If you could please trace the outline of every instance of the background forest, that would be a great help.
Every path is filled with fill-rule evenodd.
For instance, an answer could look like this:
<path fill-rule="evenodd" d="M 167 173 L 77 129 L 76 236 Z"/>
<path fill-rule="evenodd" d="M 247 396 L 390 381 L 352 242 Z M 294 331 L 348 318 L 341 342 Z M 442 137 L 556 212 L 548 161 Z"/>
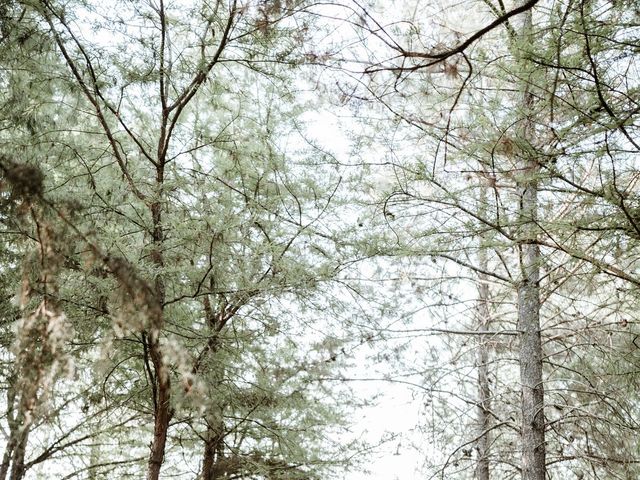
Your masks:
<path fill-rule="evenodd" d="M 394 478 L 457 479 L 640 479 L 640 323 L 640 174 L 639 97 L 640 6 L 633 0 L 397 0 L 329 1 L 283 0 L 3 0 L 0 11 L 0 480 L 148 478 L 285 480 L 391 478 L 387 465 L 395 455 L 406 465 Z"/>

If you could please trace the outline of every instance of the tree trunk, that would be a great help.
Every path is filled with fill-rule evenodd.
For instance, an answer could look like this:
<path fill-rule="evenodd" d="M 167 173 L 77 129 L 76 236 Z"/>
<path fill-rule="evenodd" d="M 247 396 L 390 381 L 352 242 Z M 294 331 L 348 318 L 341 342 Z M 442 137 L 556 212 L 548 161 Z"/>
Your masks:
<path fill-rule="evenodd" d="M 25 400 L 16 398 L 21 395 L 16 392 L 16 386 L 17 378 L 13 374 L 9 379 L 9 386 L 7 390 L 7 421 L 9 428 L 9 438 L 5 447 L 1 464 L 0 465 L 0 480 L 20 480 L 25 476 L 24 461 L 26 447 L 28 442 L 30 426 L 27 422 Z"/>
<path fill-rule="evenodd" d="M 221 463 L 224 459 L 224 440 L 225 436 L 224 411 L 224 406 L 219 406 L 214 412 L 210 412 L 203 418 L 206 425 L 206 432 L 204 438 L 203 467 L 202 480 L 218 480 L 226 477 L 225 468 Z M 218 351 L 220 346 L 218 337 L 227 320 L 222 311 L 216 314 L 210 302 L 209 296 L 205 296 L 203 301 L 204 305 L 204 313 L 210 332 L 206 354 L 201 361 L 214 357 Z M 224 378 L 224 368 L 217 365 L 211 380 L 213 385 L 216 389 L 221 385 Z M 193 374 L 199 373 L 201 363 L 194 366 Z"/>
<path fill-rule="evenodd" d="M 521 271 L 518 289 L 518 329 L 520 333 L 520 344 L 519 359 L 522 396 L 521 400 L 522 420 L 521 434 L 522 448 L 522 480 L 545 480 L 546 472 L 546 462 L 543 373 L 540 316 L 540 252 L 536 240 L 537 235 L 536 231 L 538 202 L 538 179 L 540 172 L 540 166 L 527 147 L 533 143 L 535 133 L 533 129 L 533 110 L 534 96 L 531 91 L 532 85 L 527 75 L 532 69 L 530 63 L 520 55 L 520 61 L 524 76 L 522 89 L 523 115 L 520 132 L 520 140 L 525 147 L 520 150 L 519 172 L 517 184 L 517 192 L 519 201 L 518 216 L 518 223 L 521 229 L 518 245 L 519 259 Z M 531 46 L 532 11 L 523 14 L 524 19 L 521 34 L 522 44 L 526 48 Z"/>
<path fill-rule="evenodd" d="M 16 434 L 14 426 L 15 421 L 13 417 L 13 400 L 8 393 L 8 404 L 7 421 L 9 425 L 9 438 L 4 450 L 2 462 L 0 465 L 0 480 L 6 480 L 11 464 L 11 460 L 16 443 Z M 12 388 L 11 383 L 7 392 L 11 392 Z"/>
<path fill-rule="evenodd" d="M 28 426 L 24 431 L 20 433 L 20 438 L 13 451 L 13 456 L 12 460 L 11 473 L 9 480 L 22 480 L 24 477 L 26 472 L 24 462 L 28 437 Z"/>
<path fill-rule="evenodd" d="M 540 307 L 539 288 L 539 250 L 536 244 L 524 243 L 519 246 L 523 277 L 518 290 L 518 327 L 520 334 L 520 350 L 519 357 L 522 392 L 522 480 L 544 480 L 546 471 L 545 458 L 545 436 L 544 399 L 541 337 L 539 311 Z M 524 191 L 523 203 L 535 202 L 535 186 Z"/>
<path fill-rule="evenodd" d="M 156 388 L 157 394 L 155 399 L 154 422 L 154 435 L 152 441 L 148 465 L 147 480 L 158 480 L 164 457 L 167 436 L 169 424 L 171 418 L 170 397 L 170 383 L 169 374 L 163 360 L 159 344 L 159 338 L 151 339 L 150 353 L 156 376 Z"/>
<path fill-rule="evenodd" d="M 154 291 L 159 308 L 152 314 L 150 319 L 149 352 L 155 374 L 154 403 L 154 431 L 148 464 L 147 480 L 158 480 L 164 457 L 168 430 L 171 417 L 171 386 L 169 372 L 164 362 L 160 344 L 160 335 L 163 329 L 164 317 L 165 287 L 162 272 L 156 273 Z M 158 199 L 150 206 L 153 223 L 153 249 L 151 255 L 152 261 L 160 271 L 164 265 L 163 251 L 164 235 L 162 223 L 162 201 L 164 177 L 164 162 L 160 157 L 156 173 L 156 183 Z"/>
<path fill-rule="evenodd" d="M 98 480 L 98 467 L 100 463 L 101 451 L 100 444 L 97 442 L 101 439 L 97 436 L 93 438 L 94 443 L 91 445 L 90 456 L 90 467 L 88 472 L 88 476 L 87 480 Z"/>
<path fill-rule="evenodd" d="M 490 480 L 489 452 L 491 439 L 490 434 L 491 425 L 490 406 L 490 398 L 491 394 L 489 382 L 489 371 L 488 367 L 489 357 L 489 347 L 486 335 L 480 334 L 478 338 L 478 342 L 476 358 L 477 374 L 478 402 L 477 416 L 478 430 L 476 445 L 477 453 L 476 471 L 475 476 L 476 480 Z M 489 294 L 488 278 L 486 274 L 478 273 L 478 304 L 477 308 L 478 316 L 478 332 L 488 332 L 490 323 Z M 488 263 L 485 243 L 482 239 L 478 256 L 479 269 L 483 271 L 488 271 Z M 487 198 L 486 189 L 482 189 L 480 210 L 486 210 L 485 206 Z"/>
<path fill-rule="evenodd" d="M 522 480 L 544 480 L 546 471 L 545 458 L 545 440 L 544 393 L 542 375 L 542 351 L 539 312 L 540 305 L 539 292 L 539 251 L 536 245 L 525 243 L 520 246 L 520 254 L 524 277 L 518 290 L 518 326 L 520 333 L 520 373 L 522 389 Z"/>
<path fill-rule="evenodd" d="M 220 419 L 212 418 L 207 418 L 207 430 L 205 436 L 205 445 L 203 459 L 203 480 L 218 480 L 223 478 L 222 470 L 219 465 L 219 461 L 223 459 L 224 453 L 224 446 L 223 442 L 224 434 L 224 425 Z"/>

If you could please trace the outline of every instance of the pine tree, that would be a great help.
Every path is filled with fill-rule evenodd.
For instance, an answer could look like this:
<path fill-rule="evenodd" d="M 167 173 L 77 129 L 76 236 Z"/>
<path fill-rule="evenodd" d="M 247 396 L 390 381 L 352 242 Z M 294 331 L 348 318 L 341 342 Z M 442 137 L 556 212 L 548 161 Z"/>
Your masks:
<path fill-rule="evenodd" d="M 72 379 L 60 379 L 56 385 L 70 389 L 69 399 L 57 391 L 47 409 L 60 400 L 58 418 L 62 438 L 48 440 L 50 430 L 43 425 L 36 434 L 50 444 L 41 454 L 20 439 L 19 456 L 46 461 L 62 450 L 76 472 L 141 476 L 145 457 L 147 478 L 189 470 L 200 463 L 203 478 L 258 475 L 270 478 L 311 478 L 344 459 L 320 444 L 320 436 L 342 420 L 338 408 L 328 408 L 315 379 L 333 366 L 320 346 L 316 357 L 304 355 L 300 343 L 302 310 L 307 308 L 311 319 L 319 296 L 342 263 L 332 253 L 338 237 L 325 223 L 334 212 L 339 176 L 309 159 L 294 119 L 302 111 L 292 79 L 304 28 L 288 22 L 302 5 L 259 3 L 249 5 L 196 2 L 183 12 L 171 5 L 122 2 L 118 9 L 92 4 L 45 2 L 28 9 L 56 46 L 49 107 L 38 109 L 50 115 L 51 122 L 35 124 L 22 148 L 35 159 L 40 148 L 47 152 L 32 170 L 42 176 L 43 188 L 30 193 L 47 222 L 36 217 L 34 223 L 46 227 L 46 237 L 35 236 L 35 244 L 52 263 L 35 283 L 56 285 L 42 293 L 75 330 L 72 352 L 67 339 L 59 338 L 78 369 Z M 8 161 L 3 162 L 4 179 L 11 195 L 23 187 Z M 19 338 L 32 338 L 24 328 L 18 328 Z M 339 338 L 340 331 L 326 331 L 326 337 Z M 44 73 L 37 69 L 35 79 L 44 82 Z M 113 444 L 130 446 L 122 454 Z M 39 366 L 44 360 L 33 358 L 29 364 Z M 16 137 L 6 143 L 15 149 Z"/>

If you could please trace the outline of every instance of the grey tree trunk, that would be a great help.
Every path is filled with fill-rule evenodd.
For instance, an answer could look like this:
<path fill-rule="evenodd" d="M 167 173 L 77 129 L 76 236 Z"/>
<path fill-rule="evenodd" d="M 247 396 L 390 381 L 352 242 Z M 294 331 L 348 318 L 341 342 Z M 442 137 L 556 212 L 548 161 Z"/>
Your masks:
<path fill-rule="evenodd" d="M 522 93 L 522 107 L 523 115 L 519 135 L 521 144 L 517 185 L 517 193 L 519 201 L 518 214 L 518 223 L 521 229 L 518 244 L 518 250 L 521 273 L 518 289 L 518 329 L 520 333 L 519 363 L 522 394 L 521 403 L 522 424 L 521 429 L 522 455 L 522 480 L 545 480 L 546 472 L 546 463 L 543 370 L 543 356 L 541 340 L 540 311 L 540 252 L 537 243 L 538 181 L 540 166 L 528 146 L 532 144 L 535 135 L 533 117 L 534 96 L 531 91 L 532 85 L 528 78 L 532 68 L 528 61 L 519 54 L 523 76 Z M 532 11 L 523 14 L 523 22 L 520 34 L 521 44 L 525 49 L 531 45 Z"/>
<path fill-rule="evenodd" d="M 91 445 L 90 452 L 90 468 L 88 472 L 88 476 L 87 480 L 98 480 L 98 467 L 100 463 L 101 454 L 101 450 L 99 440 L 99 436 L 95 436 L 93 440 L 94 443 Z"/>
<path fill-rule="evenodd" d="M 523 276 L 518 291 L 518 328 L 520 332 L 520 349 L 519 356 L 522 397 L 521 401 L 522 419 L 522 480 L 544 480 L 546 471 L 545 452 L 545 437 L 544 396 L 542 364 L 542 352 L 539 313 L 540 304 L 539 293 L 539 250 L 535 244 L 523 243 L 520 247 L 520 258 Z M 531 201 L 536 200 L 531 198 L 532 190 L 535 196 L 535 188 L 525 192 L 523 199 Z"/>
<path fill-rule="evenodd" d="M 476 480 L 490 480 L 490 466 L 489 459 L 491 438 L 490 433 L 491 427 L 490 402 L 491 392 L 489 382 L 489 347 L 487 335 L 481 334 L 478 338 L 476 358 L 478 399 L 477 418 L 478 429 L 476 446 L 477 454 L 477 459 L 475 475 Z M 490 323 L 489 294 L 488 278 L 486 274 L 478 273 L 478 301 L 477 308 L 479 332 L 488 332 Z M 485 240 L 482 238 L 478 258 L 479 267 L 480 271 L 488 271 L 488 263 Z M 486 210 L 486 189 L 483 189 L 480 198 L 480 215 L 484 216 L 482 210 Z"/>

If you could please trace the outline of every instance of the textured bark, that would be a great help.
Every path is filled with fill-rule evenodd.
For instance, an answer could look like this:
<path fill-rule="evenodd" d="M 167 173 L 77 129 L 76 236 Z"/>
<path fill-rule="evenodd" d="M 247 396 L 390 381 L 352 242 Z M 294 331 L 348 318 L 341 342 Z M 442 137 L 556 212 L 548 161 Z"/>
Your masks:
<path fill-rule="evenodd" d="M 156 386 L 157 394 L 155 399 L 154 424 L 154 434 L 152 442 L 148 465 L 147 480 L 158 480 L 163 461 L 169 424 L 171 418 L 170 397 L 170 382 L 168 372 L 164 365 L 157 338 L 150 346 L 150 354 L 156 376 Z"/>
<path fill-rule="evenodd" d="M 162 273 L 157 273 L 155 280 L 154 290 L 158 307 L 150 316 L 149 354 L 152 363 L 155 376 L 154 395 L 154 432 L 148 464 L 147 480 L 158 480 L 163 462 L 169 425 L 172 414 L 171 409 L 171 384 L 168 370 L 164 362 L 160 344 L 160 337 L 164 324 L 164 314 L 165 288 Z M 163 251 L 164 234 L 162 224 L 162 203 L 158 201 L 151 204 L 151 211 L 153 222 L 153 249 L 151 257 L 155 265 L 160 269 L 164 266 Z M 156 181 L 158 196 L 161 197 L 164 180 L 164 162 L 159 160 L 156 176 Z"/>
<path fill-rule="evenodd" d="M 9 469 L 11 455 L 13 448 L 10 440 L 6 446 L 3 455 L 2 464 L 0 464 L 0 480 L 5 480 Z"/>
<path fill-rule="evenodd" d="M 490 470 L 489 457 L 491 440 L 490 435 L 491 424 L 490 405 L 491 392 L 489 382 L 489 347 L 487 335 L 479 335 L 476 358 L 477 370 L 478 408 L 477 414 L 478 430 L 476 446 L 477 452 L 477 459 L 475 476 L 476 480 L 490 480 Z M 487 333 L 490 324 L 489 289 L 487 275 L 480 273 L 478 277 L 478 331 Z M 488 271 L 488 263 L 485 245 L 481 245 L 478 260 L 479 266 L 482 271 Z M 486 203 L 486 195 L 481 195 L 481 209 Z"/>
<path fill-rule="evenodd" d="M 209 412 L 204 419 L 207 427 L 204 437 L 203 468 L 202 480 L 218 480 L 226 477 L 224 462 L 225 449 L 224 444 L 225 430 L 224 419 L 224 407 L 218 407 L 215 412 Z M 220 348 L 219 333 L 234 313 L 233 309 L 225 316 L 224 311 L 224 306 L 220 312 L 216 313 L 212 307 L 209 297 L 205 296 L 203 301 L 205 318 L 210 331 L 207 347 L 200 359 L 193 367 L 193 373 L 197 374 L 205 359 L 213 358 Z M 225 371 L 217 366 L 211 380 L 215 387 L 222 384 Z"/>
<path fill-rule="evenodd" d="M 203 459 L 203 480 L 218 480 L 225 477 L 219 465 L 220 460 L 224 458 L 224 445 L 223 441 L 224 435 L 224 425 L 219 419 L 209 418 L 207 421 L 207 430 L 205 436 L 205 445 Z"/>
<path fill-rule="evenodd" d="M 24 462 L 25 455 L 29 434 L 29 429 L 26 425 L 23 429 L 19 428 L 11 430 L 11 437 L 8 443 L 3 457 L 3 461 L 0 470 L 0 479 L 5 480 L 8 474 L 8 480 L 22 480 L 26 473 Z"/>
<path fill-rule="evenodd" d="M 539 312 L 540 305 L 539 294 L 539 269 L 538 265 L 539 253 L 537 246 L 529 244 L 525 244 L 520 247 L 523 272 L 525 276 L 522 280 L 518 292 L 518 320 L 520 333 L 520 373 L 522 389 L 522 480 L 544 480 L 546 475 L 545 448 L 544 392 L 542 376 L 542 351 Z"/>
<path fill-rule="evenodd" d="M 202 480 L 210 480 L 214 479 L 214 470 L 216 451 L 216 445 L 212 440 L 210 432 L 208 427 L 207 432 L 205 439 L 205 446 L 203 454 L 203 471 Z"/>
<path fill-rule="evenodd" d="M 521 272 L 518 290 L 518 329 L 520 333 L 520 345 L 519 358 L 522 395 L 521 402 L 522 425 L 521 430 L 522 454 L 522 480 L 546 480 L 546 458 L 543 374 L 540 316 L 540 252 L 536 240 L 537 236 L 536 231 L 538 204 L 538 179 L 540 171 L 539 162 L 529 153 L 523 150 L 521 155 L 517 189 L 519 201 L 518 218 L 521 231 L 518 248 Z M 523 70 L 522 105 L 523 115 L 520 134 L 523 144 L 528 145 L 533 143 L 535 133 L 533 129 L 533 110 L 534 96 L 531 91 L 532 86 L 527 74 L 532 68 L 525 59 L 521 59 L 521 66 Z M 531 46 L 532 15 L 529 11 L 524 14 L 522 29 L 520 34 L 524 47 Z"/>
<path fill-rule="evenodd" d="M 30 427 L 27 423 L 25 414 L 26 410 L 26 405 L 23 399 L 17 399 L 16 385 L 17 377 L 14 375 L 9 378 L 9 387 L 7 390 L 7 421 L 9 428 L 9 438 L 5 447 L 1 464 L 0 465 L 0 480 L 21 480 L 25 474 L 24 458 L 29 436 Z"/>
<path fill-rule="evenodd" d="M 169 372 L 164 362 L 160 344 L 160 335 L 164 326 L 165 285 L 162 271 L 164 264 L 164 231 L 162 221 L 166 156 L 170 137 L 169 124 L 168 87 L 167 69 L 165 62 L 167 30 L 164 2 L 160 0 L 158 10 L 160 25 L 159 70 L 159 93 L 162 109 L 156 157 L 156 176 L 155 201 L 151 203 L 150 208 L 153 225 L 152 235 L 153 243 L 151 258 L 158 271 L 155 278 L 154 291 L 159 310 L 150 320 L 149 351 L 155 375 L 154 396 L 154 432 L 148 464 L 147 480 L 158 480 L 164 458 L 168 429 L 172 414 L 171 407 L 171 386 Z"/>
<path fill-rule="evenodd" d="M 90 467 L 88 471 L 88 476 L 87 480 L 98 480 L 98 468 L 97 468 L 100 464 L 101 451 L 99 442 L 97 444 L 98 439 L 97 437 L 93 440 L 97 443 L 91 445 L 90 462 Z"/>
<path fill-rule="evenodd" d="M 0 464 L 0 480 L 6 480 L 10 467 L 12 454 L 15 446 L 15 440 L 14 436 L 10 433 L 10 437 L 5 447 L 3 455 L 2 464 Z"/>
<path fill-rule="evenodd" d="M 28 429 L 27 431 L 22 432 L 16 446 L 13 451 L 12 459 L 11 474 L 8 480 L 22 480 L 24 477 L 26 472 L 24 462 L 28 437 Z"/>

